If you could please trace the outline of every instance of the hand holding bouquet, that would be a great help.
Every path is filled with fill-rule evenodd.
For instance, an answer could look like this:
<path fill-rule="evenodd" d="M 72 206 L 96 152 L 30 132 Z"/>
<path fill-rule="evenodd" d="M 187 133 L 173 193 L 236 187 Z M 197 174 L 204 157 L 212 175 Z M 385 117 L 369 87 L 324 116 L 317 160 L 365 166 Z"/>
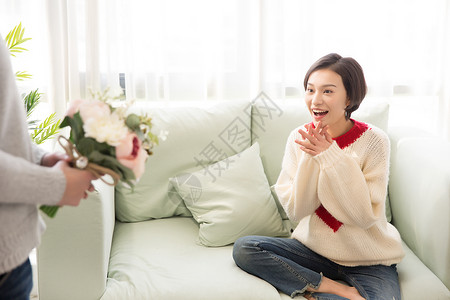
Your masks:
<path fill-rule="evenodd" d="M 127 107 L 113 107 L 106 96 L 106 92 L 97 99 L 87 100 L 82 99 L 73 101 L 70 105 L 65 118 L 61 124 L 61 128 L 70 126 L 70 138 L 59 137 L 59 142 L 71 159 L 70 166 L 91 171 L 96 177 L 111 185 L 117 185 L 120 180 L 131 188 L 145 171 L 145 162 L 152 149 L 158 142 L 158 137 L 151 132 L 152 125 L 150 117 L 133 114 L 127 114 Z M 40 209 L 51 217 L 55 216 L 59 206 L 44 206 Z M 104 179 L 104 174 L 111 175 L 112 182 Z"/>

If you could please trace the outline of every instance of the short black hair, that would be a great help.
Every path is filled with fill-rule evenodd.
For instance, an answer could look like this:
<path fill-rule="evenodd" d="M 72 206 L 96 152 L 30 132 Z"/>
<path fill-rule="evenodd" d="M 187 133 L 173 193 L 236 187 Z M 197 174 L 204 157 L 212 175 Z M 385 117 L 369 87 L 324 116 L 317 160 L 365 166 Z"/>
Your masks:
<path fill-rule="evenodd" d="M 335 53 L 331 53 L 324 56 L 315 62 L 306 73 L 304 80 L 304 87 L 306 91 L 308 81 L 311 74 L 316 71 L 322 69 L 329 69 L 341 76 L 350 103 L 345 110 L 346 112 L 346 119 L 350 118 L 352 112 L 358 109 L 367 92 L 367 86 L 362 68 L 356 60 L 350 57 L 343 57 Z"/>

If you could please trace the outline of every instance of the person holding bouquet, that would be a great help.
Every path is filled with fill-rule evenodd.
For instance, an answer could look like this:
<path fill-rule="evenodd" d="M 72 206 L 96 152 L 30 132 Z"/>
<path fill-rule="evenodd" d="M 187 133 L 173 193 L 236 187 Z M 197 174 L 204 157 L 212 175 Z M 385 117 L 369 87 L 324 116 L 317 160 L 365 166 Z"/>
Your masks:
<path fill-rule="evenodd" d="M 393 299 L 400 300 L 401 296 L 396 266 L 404 256 L 399 233 L 393 225 L 387 222 L 385 214 L 385 205 L 389 168 L 389 140 L 387 134 L 374 126 L 352 119 L 351 115 L 359 106 L 366 94 L 366 84 L 361 66 L 354 59 L 331 53 L 323 57 L 311 66 L 304 79 L 305 103 L 313 121 L 294 129 L 288 137 L 280 175 L 275 186 L 275 190 L 289 218 L 297 225 L 290 238 L 279 238 L 252 236 L 238 239 L 234 246 L 233 258 L 240 268 L 265 280 L 292 298 L 301 294 L 308 299 Z"/>
<path fill-rule="evenodd" d="M 45 225 L 38 212 L 39 205 L 74 206 L 79 205 L 80 200 L 87 197 L 87 191 L 94 191 L 91 181 L 97 178 L 90 172 L 70 167 L 68 163 L 68 156 L 60 153 L 46 153 L 33 144 L 29 136 L 23 104 L 20 100 L 5 41 L 0 36 L 0 194 L 0 300 L 7 299 L 28 299 L 32 288 L 32 270 L 28 258 L 32 249 L 38 246 L 42 234 L 45 229 Z"/>

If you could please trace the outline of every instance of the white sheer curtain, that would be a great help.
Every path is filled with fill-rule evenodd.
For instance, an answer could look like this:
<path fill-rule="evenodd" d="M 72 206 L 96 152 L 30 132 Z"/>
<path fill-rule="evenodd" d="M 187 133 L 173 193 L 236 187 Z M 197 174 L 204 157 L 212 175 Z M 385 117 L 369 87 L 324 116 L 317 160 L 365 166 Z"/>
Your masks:
<path fill-rule="evenodd" d="M 261 0 L 263 14 L 262 19 L 268 21 L 263 28 L 262 86 L 271 96 L 279 98 L 300 97 L 303 93 L 302 81 L 307 68 L 318 58 L 330 52 L 336 52 L 344 56 L 354 57 L 363 66 L 371 98 L 388 99 L 391 105 L 390 123 L 397 125 L 410 125 L 434 132 L 440 132 L 449 139 L 450 135 L 449 83 L 450 79 L 450 2 L 446 0 L 435 0 L 431 2 L 422 0 L 387 0 L 371 1 L 349 0 L 324 0 L 308 1 L 286 0 L 278 2 L 267 0 Z"/>
<path fill-rule="evenodd" d="M 2 0 L 0 3 L 0 34 L 4 40 L 9 32 L 20 23 L 25 30 L 24 37 L 33 38 L 25 43 L 21 46 L 29 50 L 15 55 L 17 56 L 11 58 L 14 71 L 25 71 L 32 75 L 32 79 L 22 81 L 17 83 L 21 93 L 26 93 L 33 89 L 39 88 L 39 92 L 46 92 L 48 85 L 48 68 L 49 62 L 46 54 L 48 50 L 47 43 L 47 34 L 42 33 L 43 24 L 46 24 L 46 16 L 42 15 L 42 11 L 43 0 L 30 1 L 18 0 Z M 43 94 L 44 101 L 46 101 L 46 94 Z"/>
<path fill-rule="evenodd" d="M 248 99 L 255 95 L 259 88 L 258 84 L 259 64 L 258 55 L 259 47 L 258 20 L 259 14 L 252 12 L 258 8 L 258 1 L 219 1 L 197 0 L 190 1 L 176 0 L 139 1 L 77 0 L 57 1 L 47 0 L 48 17 L 53 57 L 62 58 L 53 80 L 58 81 L 58 86 L 66 85 L 66 98 L 85 96 L 88 89 L 116 88 L 121 85 L 124 89 L 127 98 L 155 101 L 181 100 Z M 60 71 L 66 76 L 59 76 Z"/>
<path fill-rule="evenodd" d="M 334 52 L 357 59 L 364 68 L 369 88 L 369 96 L 389 99 L 391 106 L 390 122 L 399 125 L 413 126 L 434 132 L 450 139 L 450 7 L 448 0 L 381 0 L 377 1 L 337 0 L 146 0 L 1 0 L 0 5 L 0 25 L 13 15 L 18 15 L 17 24 L 24 15 L 28 24 L 35 18 L 30 28 L 40 33 L 33 38 L 42 42 L 42 52 L 33 49 L 36 64 L 44 65 L 41 78 L 49 78 L 38 83 L 45 89 L 52 109 L 63 115 L 68 100 L 87 96 L 89 89 L 123 88 L 128 99 L 140 99 L 148 101 L 196 100 L 208 101 L 215 100 L 254 99 L 261 90 L 278 102 L 288 98 L 303 98 L 302 80 L 307 69 L 315 60 L 327 53 Z"/>

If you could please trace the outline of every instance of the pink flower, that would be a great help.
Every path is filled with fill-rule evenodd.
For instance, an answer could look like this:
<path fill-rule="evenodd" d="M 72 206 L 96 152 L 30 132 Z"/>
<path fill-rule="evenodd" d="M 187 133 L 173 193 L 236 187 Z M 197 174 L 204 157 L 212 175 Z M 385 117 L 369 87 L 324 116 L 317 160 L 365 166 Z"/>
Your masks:
<path fill-rule="evenodd" d="M 145 170 L 145 162 L 148 155 L 146 151 L 142 148 L 142 143 L 139 139 L 135 133 L 129 132 L 126 136 L 116 148 L 116 157 L 120 163 L 126 167 L 130 168 L 133 172 L 137 180 L 141 177 Z"/>
<path fill-rule="evenodd" d="M 73 115 L 78 112 L 80 107 L 85 101 L 84 99 L 78 99 L 70 101 L 68 111 L 67 109 L 66 115 L 70 117 L 71 118 L 73 118 Z"/>
<path fill-rule="evenodd" d="M 79 109 L 80 115 L 84 123 L 85 122 L 90 120 L 94 120 L 100 118 L 108 118 L 111 114 L 111 110 L 109 106 L 109 105 L 102 101 L 98 100 L 90 100 L 83 102 L 79 107 Z"/>

